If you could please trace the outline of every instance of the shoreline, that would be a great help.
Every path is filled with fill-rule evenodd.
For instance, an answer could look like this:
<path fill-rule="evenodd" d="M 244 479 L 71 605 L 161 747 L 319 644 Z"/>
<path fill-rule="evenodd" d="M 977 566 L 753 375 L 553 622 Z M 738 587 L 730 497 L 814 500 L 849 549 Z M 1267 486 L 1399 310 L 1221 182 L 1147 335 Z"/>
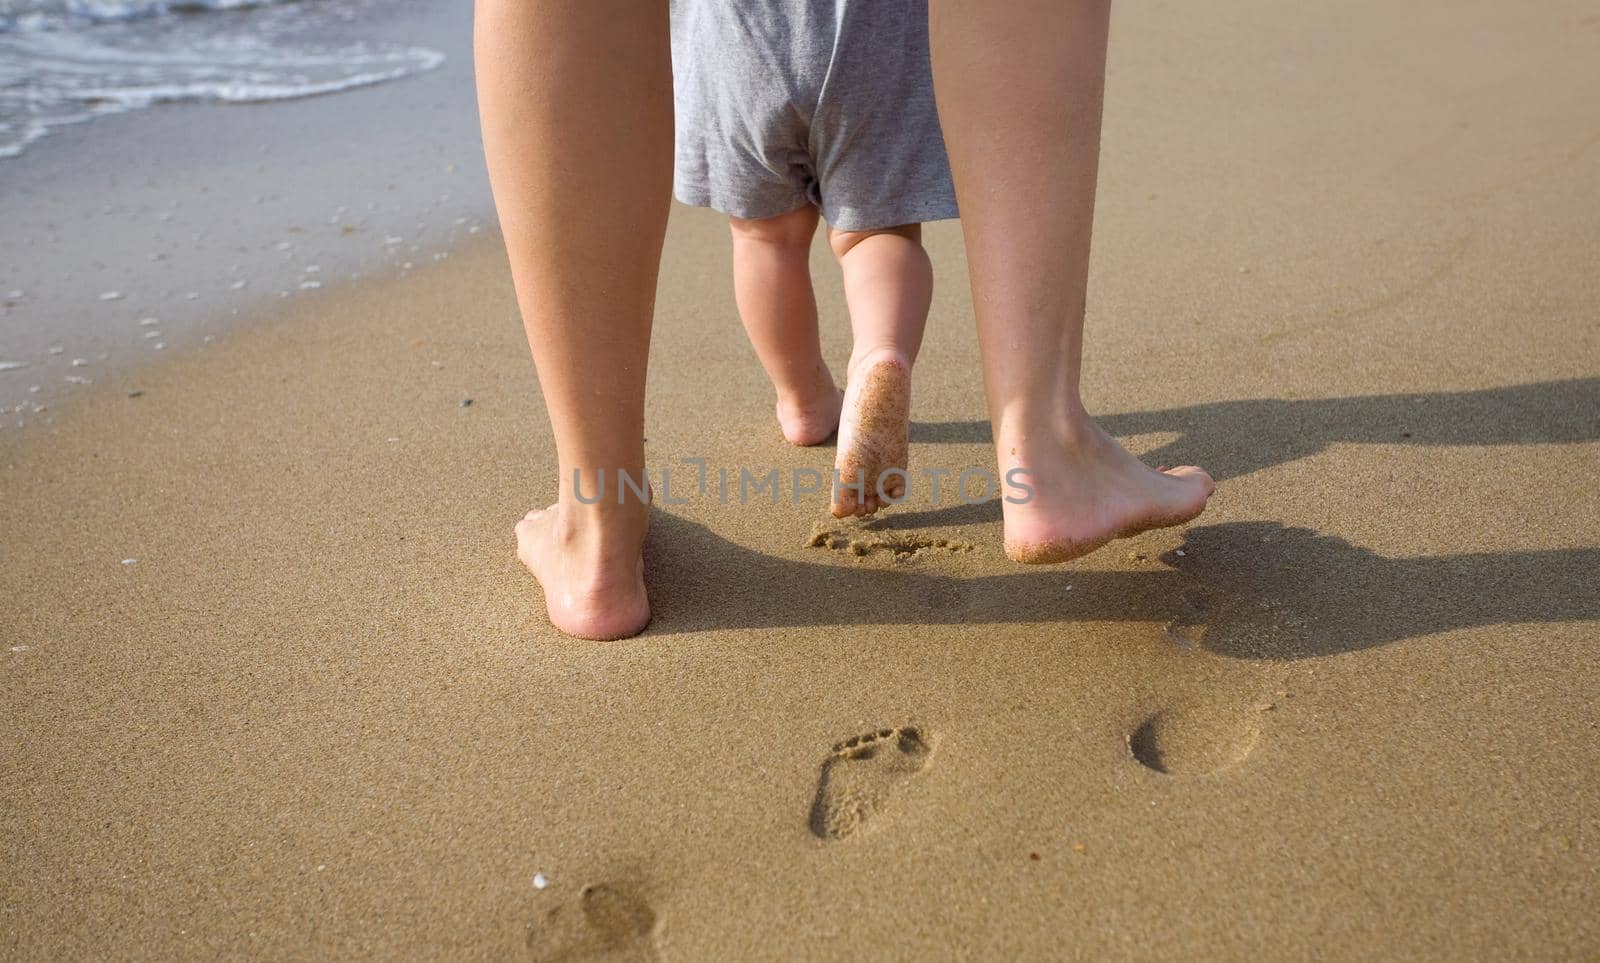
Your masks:
<path fill-rule="evenodd" d="M 403 269 L 448 256 L 452 246 L 495 228 L 475 121 L 470 54 L 470 10 L 434 2 L 418 7 L 369 10 L 343 29 L 349 36 L 394 43 L 425 35 L 446 54 L 443 66 L 413 76 L 317 97 L 251 104 L 170 103 L 58 129 L 16 158 L 0 161 L 0 189 L 7 211 L 0 242 L 0 361 L 19 366 L 0 371 L 0 429 L 43 418 L 81 386 L 112 367 L 190 343 L 338 280 Z"/>

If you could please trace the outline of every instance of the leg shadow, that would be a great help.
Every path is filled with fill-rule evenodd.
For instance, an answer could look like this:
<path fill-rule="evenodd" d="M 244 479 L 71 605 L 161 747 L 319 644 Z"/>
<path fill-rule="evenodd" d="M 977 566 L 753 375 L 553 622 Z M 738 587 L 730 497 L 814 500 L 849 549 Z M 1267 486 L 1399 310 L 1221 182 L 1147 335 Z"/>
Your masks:
<path fill-rule="evenodd" d="M 1005 575 L 963 579 L 915 569 L 802 562 L 768 556 L 730 543 L 702 525 L 656 510 L 645 557 L 655 611 L 651 633 L 697 632 L 717 629 L 892 624 L 1054 623 L 1121 620 L 1212 623 L 1197 643 L 1205 649 L 1236 658 L 1286 660 L 1348 652 L 1451 629 L 1492 624 L 1559 622 L 1600 618 L 1600 595 L 1592 589 L 1600 549 L 1493 553 L 1390 559 L 1331 536 L 1269 523 L 1234 523 L 1189 529 L 1183 556 L 1169 555 L 1166 567 L 1155 571 L 1101 572 L 1040 568 Z"/>
<path fill-rule="evenodd" d="M 1569 444 L 1600 440 L 1600 378 L 1581 378 L 1460 392 L 1386 394 L 1329 399 L 1263 399 L 1220 402 L 1157 411 L 1113 414 L 1096 419 L 1108 432 L 1123 437 L 1148 433 L 1177 433 L 1182 437 L 1145 455 L 1150 464 L 1201 464 L 1219 481 L 1248 474 L 1315 454 L 1336 443 L 1369 443 L 1453 446 L 1527 444 Z M 987 421 L 913 423 L 910 440 L 923 443 L 978 443 L 992 439 Z"/>

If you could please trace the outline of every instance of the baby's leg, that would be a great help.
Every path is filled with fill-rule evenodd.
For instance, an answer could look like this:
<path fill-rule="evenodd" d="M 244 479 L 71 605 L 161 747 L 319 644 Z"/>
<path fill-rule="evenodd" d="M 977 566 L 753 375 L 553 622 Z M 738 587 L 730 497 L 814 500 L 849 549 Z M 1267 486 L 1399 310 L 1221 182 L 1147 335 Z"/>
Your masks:
<path fill-rule="evenodd" d="M 735 295 L 740 316 L 753 346 L 777 393 L 776 415 L 786 439 L 797 445 L 815 445 L 827 439 L 839 424 L 841 395 L 821 354 L 817 313 L 809 267 L 810 247 L 818 221 L 817 209 L 808 205 L 786 214 L 762 219 L 731 218 Z"/>
<path fill-rule="evenodd" d="M 830 244 L 842 268 L 854 339 L 836 459 L 839 482 L 833 492 L 832 511 L 836 517 L 871 514 L 884 504 L 884 497 L 899 498 L 906 492 L 911 369 L 920 346 L 931 301 L 933 269 L 920 241 L 921 225 L 913 224 L 873 231 L 830 231 Z"/>

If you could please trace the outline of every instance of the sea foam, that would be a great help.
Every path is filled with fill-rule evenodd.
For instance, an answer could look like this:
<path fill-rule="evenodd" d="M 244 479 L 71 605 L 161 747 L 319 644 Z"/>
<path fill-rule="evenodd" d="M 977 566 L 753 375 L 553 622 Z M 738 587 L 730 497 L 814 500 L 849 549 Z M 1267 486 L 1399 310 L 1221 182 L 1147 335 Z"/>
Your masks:
<path fill-rule="evenodd" d="M 398 78 L 440 65 L 444 54 L 425 48 L 367 43 L 321 44 L 314 39 L 333 32 L 349 35 L 361 6 L 339 0 L 307 0 L 297 3 L 255 3 L 227 0 L 0 0 L 0 158 L 17 156 L 28 145 L 58 126 L 174 101 L 252 102 L 313 96 Z"/>

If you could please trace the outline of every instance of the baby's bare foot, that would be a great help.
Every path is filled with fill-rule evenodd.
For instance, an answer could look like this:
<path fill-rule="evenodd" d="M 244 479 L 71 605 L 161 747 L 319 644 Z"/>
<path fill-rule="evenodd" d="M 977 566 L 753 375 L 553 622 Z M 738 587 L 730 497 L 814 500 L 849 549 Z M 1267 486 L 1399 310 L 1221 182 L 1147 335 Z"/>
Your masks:
<path fill-rule="evenodd" d="M 598 640 L 618 639 L 637 634 L 650 622 L 650 611 L 643 578 L 643 542 L 648 523 L 648 506 L 635 504 L 567 507 L 559 503 L 541 511 L 531 511 L 515 526 L 518 556 L 543 587 L 548 615 L 558 630 L 579 638 Z"/>
<path fill-rule="evenodd" d="M 797 446 L 813 446 L 826 441 L 839 426 L 843 395 L 830 381 L 813 398 L 789 399 L 780 397 L 776 404 L 776 416 L 786 440 Z"/>
<path fill-rule="evenodd" d="M 1019 433 L 1013 444 L 1000 443 L 1002 468 L 1021 467 L 1028 473 L 1016 477 L 1034 490 L 1025 502 L 1003 502 L 1006 553 L 1014 560 L 1027 563 L 1055 563 L 1082 556 L 1116 538 L 1188 521 L 1201 514 L 1215 485 L 1203 469 L 1188 465 L 1161 471 L 1151 470 L 1091 422 L 1085 423 L 1070 442 L 1045 443 L 1040 434 Z M 1004 494 L 1020 498 L 1026 494 L 1008 483 Z"/>
<path fill-rule="evenodd" d="M 835 468 L 839 478 L 833 492 L 831 511 L 835 517 L 872 514 L 885 503 L 878 492 L 881 479 L 882 494 L 893 500 L 905 495 L 910 405 L 910 365 L 904 354 L 886 347 L 865 355 L 852 368 L 845 396 Z M 900 471 L 883 475 L 892 468 Z"/>

